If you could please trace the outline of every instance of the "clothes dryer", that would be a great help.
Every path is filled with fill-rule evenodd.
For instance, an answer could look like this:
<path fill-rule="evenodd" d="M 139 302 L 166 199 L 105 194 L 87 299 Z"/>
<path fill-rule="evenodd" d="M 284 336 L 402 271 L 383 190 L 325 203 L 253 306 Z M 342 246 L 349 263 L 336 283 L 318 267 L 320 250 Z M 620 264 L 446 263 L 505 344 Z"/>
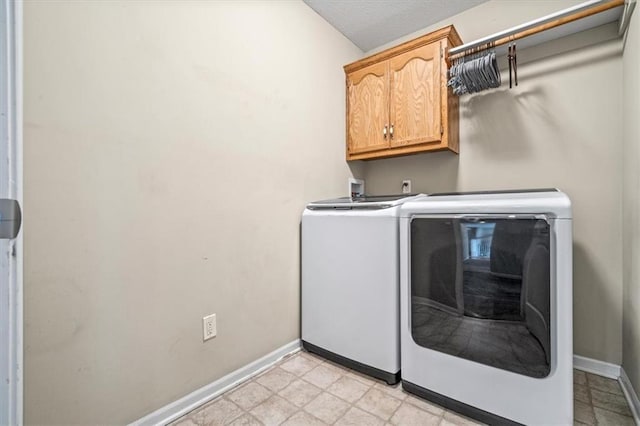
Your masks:
<path fill-rule="evenodd" d="M 402 381 L 404 389 L 473 418 L 491 424 L 573 424 L 572 275 L 572 219 L 570 199 L 556 189 L 431 195 L 407 202 L 400 207 L 401 311 L 401 347 Z"/>

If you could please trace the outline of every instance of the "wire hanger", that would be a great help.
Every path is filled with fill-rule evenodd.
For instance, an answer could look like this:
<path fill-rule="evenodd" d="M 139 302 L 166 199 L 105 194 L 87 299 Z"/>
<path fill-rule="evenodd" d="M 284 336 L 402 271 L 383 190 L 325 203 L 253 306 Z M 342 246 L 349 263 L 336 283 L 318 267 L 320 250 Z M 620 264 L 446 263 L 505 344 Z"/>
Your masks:
<path fill-rule="evenodd" d="M 513 69 L 514 71 L 514 76 L 515 86 L 518 86 L 518 82 L 517 65 L 516 43 L 515 39 L 514 38 L 512 52 Z"/>
<path fill-rule="evenodd" d="M 513 86 L 513 82 L 515 82 L 515 86 L 519 85 L 518 84 L 517 71 L 517 65 L 516 44 L 515 39 L 513 39 L 509 42 L 508 49 L 509 75 L 509 88 L 511 89 Z M 513 79 L 511 78 L 513 73 Z"/>

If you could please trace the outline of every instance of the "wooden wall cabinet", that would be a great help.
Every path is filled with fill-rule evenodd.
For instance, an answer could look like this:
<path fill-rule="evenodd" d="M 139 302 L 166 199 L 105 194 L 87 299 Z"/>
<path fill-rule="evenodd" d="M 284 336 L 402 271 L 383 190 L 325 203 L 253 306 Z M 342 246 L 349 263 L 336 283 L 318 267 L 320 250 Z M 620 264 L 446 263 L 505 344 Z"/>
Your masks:
<path fill-rule="evenodd" d="M 447 66 L 445 60 L 447 49 L 461 44 L 461 39 L 452 25 L 345 66 L 347 95 L 347 160 L 364 160 L 396 156 L 428 151 L 449 150 L 458 153 L 458 99 L 447 86 Z"/>

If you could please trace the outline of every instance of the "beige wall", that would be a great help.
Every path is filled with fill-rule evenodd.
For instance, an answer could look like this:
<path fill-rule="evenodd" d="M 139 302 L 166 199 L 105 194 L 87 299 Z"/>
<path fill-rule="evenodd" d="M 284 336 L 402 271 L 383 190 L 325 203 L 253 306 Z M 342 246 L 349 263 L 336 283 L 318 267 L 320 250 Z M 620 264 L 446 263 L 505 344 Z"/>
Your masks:
<path fill-rule="evenodd" d="M 637 394 L 640 390 L 640 169 L 640 119 L 640 86 L 638 79 L 640 72 L 640 15 L 636 9 L 629 27 L 623 58 L 623 81 L 624 93 L 623 97 L 624 143 L 624 167 L 623 230 L 624 240 L 623 257 L 624 261 L 623 326 L 623 367 L 630 379 Z"/>
<path fill-rule="evenodd" d="M 29 424 L 108 424 L 130 422 L 242 366 L 299 337 L 299 218 L 306 201 L 347 193 L 347 177 L 352 175 L 344 160 L 344 76 L 341 66 L 360 57 L 363 53 L 301 2 L 91 1 L 25 1 L 25 421 Z M 218 337 L 202 343 L 202 316 L 217 312 Z"/>
<path fill-rule="evenodd" d="M 622 181 L 622 71 L 621 44 L 613 24 L 518 52 L 520 86 L 511 90 L 505 85 L 494 91 L 461 97 L 460 154 L 434 153 L 365 163 L 364 175 L 368 192 L 379 193 L 400 192 L 402 179 L 413 179 L 413 191 L 432 192 L 456 190 L 557 187 L 566 192 L 572 200 L 574 217 L 574 349 L 576 354 L 618 364 L 622 361 L 622 259 L 621 187 Z M 491 1 L 438 24 L 433 29 L 453 22 L 464 41 L 469 41 L 566 7 L 576 2 L 540 1 Z M 508 80 L 508 71 L 502 78 Z"/>

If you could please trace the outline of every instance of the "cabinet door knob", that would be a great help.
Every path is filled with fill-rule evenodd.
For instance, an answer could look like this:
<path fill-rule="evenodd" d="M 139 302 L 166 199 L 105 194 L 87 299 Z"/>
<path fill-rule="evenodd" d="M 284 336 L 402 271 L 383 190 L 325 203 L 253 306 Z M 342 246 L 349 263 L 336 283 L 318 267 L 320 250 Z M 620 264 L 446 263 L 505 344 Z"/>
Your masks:
<path fill-rule="evenodd" d="M 387 138 L 387 125 L 385 125 L 383 129 L 383 136 L 386 141 Z"/>
<path fill-rule="evenodd" d="M 394 124 L 391 124 L 389 131 L 390 137 L 392 139 L 393 139 L 394 133 Z"/>

